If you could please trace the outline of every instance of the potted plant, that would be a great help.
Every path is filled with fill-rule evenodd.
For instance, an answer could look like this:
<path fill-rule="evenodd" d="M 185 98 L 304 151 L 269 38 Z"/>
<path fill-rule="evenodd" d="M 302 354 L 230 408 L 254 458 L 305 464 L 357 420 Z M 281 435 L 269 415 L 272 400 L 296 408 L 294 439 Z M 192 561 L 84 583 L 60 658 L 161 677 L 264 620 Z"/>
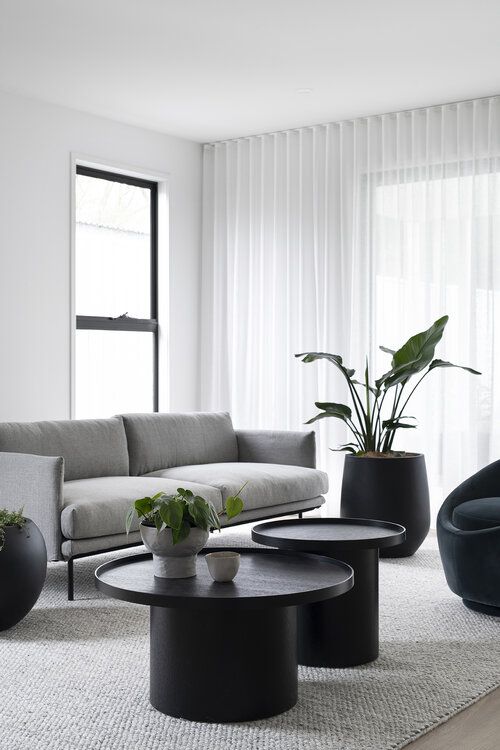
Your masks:
<path fill-rule="evenodd" d="M 397 451 L 393 447 L 397 430 L 414 428 L 413 417 L 406 415 L 407 406 L 415 390 L 429 373 L 439 368 L 457 367 L 476 375 L 481 373 L 473 369 L 434 358 L 434 351 L 442 336 L 449 317 L 444 315 L 427 330 L 412 336 L 398 351 L 381 346 L 380 349 L 391 356 L 391 368 L 374 382 L 370 382 L 370 371 L 367 359 L 362 383 L 354 377 L 355 371 L 345 366 L 340 355 L 312 352 L 295 355 L 307 363 L 323 359 L 331 363 L 340 371 L 347 383 L 353 408 L 341 403 L 315 402 L 320 413 L 308 420 L 307 424 L 331 417 L 344 421 L 352 435 L 352 441 L 336 449 L 346 451 L 341 497 L 341 516 L 346 517 L 360 517 L 401 523 L 407 530 L 406 542 L 383 552 L 385 556 L 410 556 L 416 551 L 428 533 L 430 522 L 429 497 L 424 455 Z"/>
<path fill-rule="evenodd" d="M 8 629 L 22 620 L 34 606 L 41 592 L 45 581 L 47 565 L 47 556 L 45 543 L 42 534 L 34 522 L 24 516 L 22 510 L 14 511 L 3 508 L 0 512 L 0 631 Z"/>
<path fill-rule="evenodd" d="M 236 495 L 227 498 L 224 509 L 218 513 L 211 502 L 185 488 L 179 488 L 176 494 L 170 495 L 160 492 L 151 497 L 147 497 L 136 500 L 126 516 L 126 530 L 129 534 L 134 515 L 140 519 L 139 528 L 144 545 L 153 553 L 153 569 L 155 577 L 168 578 L 184 578 L 196 575 L 197 554 L 204 547 L 211 531 L 221 528 L 220 517 L 225 514 L 230 520 L 243 511 L 243 503 L 240 494 L 245 484 Z"/>

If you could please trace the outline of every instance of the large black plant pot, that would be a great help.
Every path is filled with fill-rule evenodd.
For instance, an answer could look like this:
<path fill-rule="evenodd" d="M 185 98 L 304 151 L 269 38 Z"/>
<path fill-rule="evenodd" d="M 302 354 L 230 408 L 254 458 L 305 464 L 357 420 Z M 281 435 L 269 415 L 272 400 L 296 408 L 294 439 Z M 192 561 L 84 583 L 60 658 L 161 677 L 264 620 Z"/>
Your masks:
<path fill-rule="evenodd" d="M 420 546 L 428 533 L 430 525 L 429 491 L 424 456 L 420 454 L 408 454 L 404 457 L 384 458 L 376 458 L 348 455 L 345 459 L 341 498 L 341 516 L 389 521 L 403 525 L 406 529 L 406 540 L 400 545 L 380 551 L 382 557 L 404 557 L 413 555 Z"/>
<path fill-rule="evenodd" d="M 33 521 L 27 519 L 23 527 L 9 526 L 5 528 L 5 538 L 3 548 L 0 552 L 0 631 L 8 629 L 22 620 L 36 603 L 45 582 L 47 566 L 47 553 L 44 539 L 39 529 Z"/>

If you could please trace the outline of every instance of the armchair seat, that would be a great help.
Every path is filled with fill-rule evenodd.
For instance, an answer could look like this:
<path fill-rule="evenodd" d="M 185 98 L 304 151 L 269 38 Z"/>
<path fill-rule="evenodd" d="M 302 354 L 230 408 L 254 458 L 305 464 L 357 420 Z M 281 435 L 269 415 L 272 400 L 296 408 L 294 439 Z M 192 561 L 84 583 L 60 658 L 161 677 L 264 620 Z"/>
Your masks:
<path fill-rule="evenodd" d="M 468 608 L 490 615 L 500 616 L 500 460 L 482 469 L 457 487 L 444 502 L 439 512 L 437 522 L 437 533 L 441 558 L 447 582 L 451 590 L 460 597 Z"/>
<path fill-rule="evenodd" d="M 479 498 L 462 503 L 454 509 L 452 517 L 452 522 L 458 529 L 468 531 L 479 530 L 489 528 L 500 527 L 500 497 L 492 498 Z"/>

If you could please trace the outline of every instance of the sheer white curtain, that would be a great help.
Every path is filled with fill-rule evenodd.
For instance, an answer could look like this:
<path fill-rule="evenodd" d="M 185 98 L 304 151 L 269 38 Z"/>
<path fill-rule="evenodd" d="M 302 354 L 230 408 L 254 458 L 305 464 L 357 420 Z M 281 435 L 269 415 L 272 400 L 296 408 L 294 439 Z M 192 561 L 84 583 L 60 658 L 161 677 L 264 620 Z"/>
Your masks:
<path fill-rule="evenodd" d="M 298 429 L 315 411 L 314 400 L 347 400 L 341 377 L 324 363 L 301 364 L 293 354 L 314 349 L 341 354 L 348 365 L 361 370 L 366 353 L 378 375 L 387 368 L 387 355 L 378 350 L 378 344 L 395 347 L 445 313 L 451 316 L 438 356 L 478 368 L 482 377 L 451 370 L 433 372 L 422 385 L 409 411 L 418 418 L 419 430 L 403 431 L 394 447 L 425 452 L 434 507 L 438 507 L 445 493 L 479 467 L 500 456 L 500 212 L 500 97 L 374 117 L 212 144 L 205 147 L 202 355 L 202 408 L 231 410 L 236 426 Z M 331 474 L 330 511 L 336 511 L 343 457 L 328 448 L 347 441 L 343 425 L 327 419 L 319 428 L 319 465 Z"/>

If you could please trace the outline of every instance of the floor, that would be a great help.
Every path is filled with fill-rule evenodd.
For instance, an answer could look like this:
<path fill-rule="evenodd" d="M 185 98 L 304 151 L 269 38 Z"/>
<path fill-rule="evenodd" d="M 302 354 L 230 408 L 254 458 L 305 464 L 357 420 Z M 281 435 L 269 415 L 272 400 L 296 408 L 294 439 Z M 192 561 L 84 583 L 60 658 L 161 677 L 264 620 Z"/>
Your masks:
<path fill-rule="evenodd" d="M 430 732 L 424 735 L 408 745 L 408 750 L 500 750 L 500 687 L 482 698 L 478 702 L 461 712 Z M 436 532 L 432 529 L 428 535 L 435 538 Z"/>
<path fill-rule="evenodd" d="M 500 750 L 500 687 L 432 731 L 416 740 L 408 746 L 409 750 Z M 435 537 L 435 531 L 431 529 L 429 536 Z"/>
<path fill-rule="evenodd" d="M 434 730 L 416 740 L 408 746 L 408 750 L 497 750 L 500 746 L 500 687 L 481 699 L 476 703 L 458 714 Z"/>
<path fill-rule="evenodd" d="M 500 658 L 499 624 L 494 618 L 472 614 L 447 590 L 435 552 L 435 534 L 431 534 L 421 559 L 407 562 L 402 568 L 397 560 L 384 561 L 381 609 L 385 637 L 391 649 L 368 668 L 349 671 L 343 691 L 326 690 L 329 702 L 325 702 L 324 681 L 315 674 L 304 675 L 303 688 L 305 698 L 294 712 L 281 715 L 259 729 L 259 743 L 245 726 L 233 725 L 226 743 L 220 729 L 212 736 L 214 725 L 207 725 L 207 732 L 187 737 L 185 723 L 158 716 L 151 708 L 139 713 L 137 707 L 147 694 L 147 673 L 143 668 L 146 637 L 138 624 L 143 614 L 112 600 L 105 608 L 95 596 L 93 577 L 94 564 L 79 561 L 78 596 L 75 606 L 68 609 L 64 594 L 65 566 L 53 565 L 53 586 L 45 589 L 42 599 L 4 653 L 16 667 L 11 669 L 13 680 L 1 699 L 2 717 L 10 716 L 7 727 L 0 719 L 0 748 L 12 750 L 86 750 L 99 747 L 116 750 L 126 747 L 191 749 L 213 747 L 246 750 L 281 748 L 317 750 L 321 747 L 363 750 L 400 746 L 409 739 L 415 726 L 424 727 L 427 716 L 445 716 L 449 695 L 465 682 L 463 695 L 479 694 L 475 686 L 484 671 L 489 685 L 498 684 L 496 674 Z M 500 687 L 443 724 L 404 747 L 410 750 L 500 750 Z M 360 694 L 369 691 L 371 707 L 380 682 L 389 677 L 389 689 L 399 683 L 402 691 L 393 691 L 389 710 L 385 711 L 386 700 L 381 691 L 375 713 L 381 726 L 375 727 L 375 722 L 360 721 L 361 733 L 355 722 L 339 723 L 337 734 L 332 733 L 331 716 L 348 716 L 344 705 L 353 706 Z M 452 625 L 459 624 L 458 639 L 434 617 L 445 598 L 453 612 Z M 408 642 L 406 620 L 396 627 L 389 594 L 399 596 L 398 619 L 411 617 L 415 643 Z M 433 681 L 433 654 L 438 660 L 449 650 L 449 667 Z M 85 664 L 66 684 L 60 664 L 73 662 Z M 54 686 L 43 698 L 43 710 L 37 710 L 34 700 L 46 678 Z M 116 745 L 116 726 L 125 726 L 127 743 Z M 410 575 L 411 596 L 401 596 L 396 592 Z M 407 672 L 409 650 L 418 654 L 413 671 Z M 321 743 L 320 722 L 328 727 L 328 744 Z M 422 659 L 422 642 L 432 646 L 429 659 Z M 360 700 L 359 709 L 374 713 L 365 700 Z M 246 535 L 243 526 L 229 533 Z M 93 678 L 97 689 L 85 690 Z M 9 666 L 2 658 L 2 667 L 9 675 Z M 30 720 L 23 719 L 23 701 Z M 357 739 L 347 746 L 345 736 Z M 459 695 L 455 706 L 466 704 Z M 462 638 L 472 623 L 472 634 Z M 413 700 L 414 689 L 418 688 L 418 701 Z M 136 676 L 132 684 L 128 677 L 129 671 Z M 406 688 L 408 681 L 413 686 L 409 694 Z M 40 649 L 32 648 L 40 640 Z"/>

